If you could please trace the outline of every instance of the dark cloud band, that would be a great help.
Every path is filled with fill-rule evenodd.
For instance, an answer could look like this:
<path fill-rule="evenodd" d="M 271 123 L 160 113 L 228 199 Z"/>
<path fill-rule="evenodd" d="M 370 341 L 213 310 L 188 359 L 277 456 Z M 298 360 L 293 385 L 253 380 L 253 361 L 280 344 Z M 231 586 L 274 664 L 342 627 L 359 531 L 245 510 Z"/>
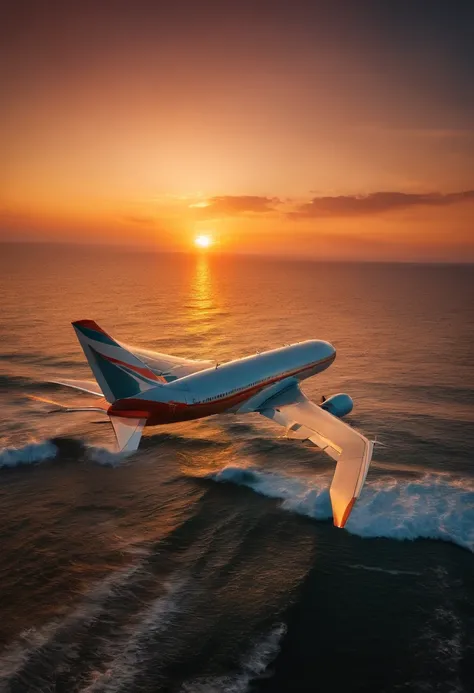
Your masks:
<path fill-rule="evenodd" d="M 295 210 L 287 214 L 292 218 L 297 219 L 346 216 L 360 216 L 376 214 L 417 206 L 446 206 L 466 201 L 474 201 L 474 190 L 446 194 L 434 193 L 420 194 L 414 193 L 392 192 L 378 192 L 363 196 L 337 196 L 315 197 L 309 202 L 301 205 Z"/>

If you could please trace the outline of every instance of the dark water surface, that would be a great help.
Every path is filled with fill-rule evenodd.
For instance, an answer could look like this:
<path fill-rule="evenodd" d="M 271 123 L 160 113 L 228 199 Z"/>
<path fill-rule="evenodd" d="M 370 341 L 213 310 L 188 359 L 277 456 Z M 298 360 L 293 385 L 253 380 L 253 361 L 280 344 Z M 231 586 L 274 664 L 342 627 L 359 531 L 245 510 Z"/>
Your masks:
<path fill-rule="evenodd" d="M 317 264 L 244 258 L 141 254 L 116 250 L 0 245 L 0 691 L 91 692 L 179 691 L 186 693 L 409 691 L 474 691 L 474 300 L 472 267 Z M 46 414 L 47 406 L 27 399 L 29 393 L 66 402 L 91 404 L 90 399 L 45 382 L 52 377 L 91 377 L 69 321 L 91 317 L 122 342 L 183 356 L 223 360 L 307 338 L 328 339 L 339 350 L 335 365 L 302 386 L 310 397 L 347 391 L 356 403 L 349 421 L 368 434 L 378 435 L 387 447 L 377 448 L 364 491 L 344 531 L 332 527 L 328 491 L 333 464 L 313 447 L 280 438 L 282 430 L 257 415 L 229 416 L 147 430 L 139 451 L 127 459 L 113 453 L 113 434 L 99 414 Z"/>

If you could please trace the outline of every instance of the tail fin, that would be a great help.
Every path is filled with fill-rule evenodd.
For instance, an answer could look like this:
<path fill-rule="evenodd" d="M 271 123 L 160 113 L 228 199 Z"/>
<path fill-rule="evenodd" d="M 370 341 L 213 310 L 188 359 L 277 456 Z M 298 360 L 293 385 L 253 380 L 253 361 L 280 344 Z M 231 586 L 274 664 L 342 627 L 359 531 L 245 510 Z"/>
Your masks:
<path fill-rule="evenodd" d="M 93 373 L 107 401 L 112 403 L 119 399 L 131 397 L 165 382 L 163 378 L 158 375 L 137 357 L 118 343 L 103 330 L 93 320 L 80 320 L 72 323 L 79 341 Z"/>

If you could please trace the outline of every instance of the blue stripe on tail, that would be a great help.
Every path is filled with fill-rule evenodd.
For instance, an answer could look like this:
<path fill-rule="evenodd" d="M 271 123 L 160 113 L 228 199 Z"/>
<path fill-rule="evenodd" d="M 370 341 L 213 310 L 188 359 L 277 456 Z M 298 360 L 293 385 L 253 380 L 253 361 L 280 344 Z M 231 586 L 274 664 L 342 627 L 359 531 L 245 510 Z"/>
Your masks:
<path fill-rule="evenodd" d="M 127 373 L 119 366 L 113 363 L 97 352 L 93 347 L 89 345 L 91 355 L 95 362 L 97 367 L 101 372 L 115 400 L 124 398 L 131 397 L 141 392 L 139 382 L 133 377 Z"/>
<path fill-rule="evenodd" d="M 81 332 L 85 336 L 90 339 L 106 344 L 113 346 L 119 346 L 117 342 L 103 332 L 94 330 L 83 326 L 84 325 L 78 325 L 73 323 L 77 330 Z"/>

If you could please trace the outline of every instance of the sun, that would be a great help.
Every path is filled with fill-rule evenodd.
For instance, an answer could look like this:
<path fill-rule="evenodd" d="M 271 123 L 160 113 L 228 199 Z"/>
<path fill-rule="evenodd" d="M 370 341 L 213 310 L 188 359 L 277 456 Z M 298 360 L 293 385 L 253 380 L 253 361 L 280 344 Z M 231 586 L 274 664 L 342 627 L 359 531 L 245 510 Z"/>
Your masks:
<path fill-rule="evenodd" d="M 208 248 L 213 244 L 213 240 L 211 236 L 209 235 L 199 235 L 194 239 L 194 243 L 196 247 L 204 249 Z"/>

